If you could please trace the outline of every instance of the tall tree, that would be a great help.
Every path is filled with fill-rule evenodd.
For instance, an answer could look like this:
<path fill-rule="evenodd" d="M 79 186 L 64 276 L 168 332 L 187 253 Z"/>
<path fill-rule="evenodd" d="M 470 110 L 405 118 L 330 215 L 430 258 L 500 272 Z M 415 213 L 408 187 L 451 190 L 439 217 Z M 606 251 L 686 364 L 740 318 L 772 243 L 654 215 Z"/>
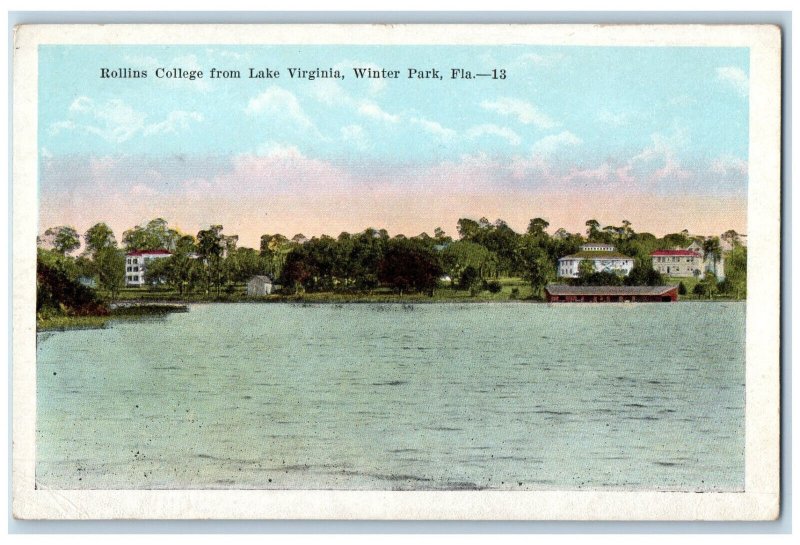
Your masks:
<path fill-rule="evenodd" d="M 546 235 L 546 230 L 550 224 L 545 220 L 541 218 L 537 217 L 530 220 L 528 228 L 527 233 L 534 236 L 539 237 Z"/>
<path fill-rule="evenodd" d="M 182 235 L 177 230 L 168 227 L 168 222 L 162 218 L 156 218 L 143 225 L 139 225 L 123 233 L 122 243 L 128 251 L 135 251 L 165 249 L 171 251 L 175 250 L 175 245 Z"/>
<path fill-rule="evenodd" d="M 587 228 L 587 239 L 590 241 L 596 241 L 598 236 L 600 232 L 600 223 L 595 219 L 589 219 L 585 224 Z"/>
<path fill-rule="evenodd" d="M 434 253 L 420 244 L 412 240 L 393 240 L 378 267 L 378 276 L 381 281 L 389 285 L 401 294 L 410 291 L 423 291 L 432 296 L 435 287 L 442 270 Z"/>
<path fill-rule="evenodd" d="M 44 241 L 51 246 L 54 250 L 62 255 L 67 255 L 80 247 L 80 237 L 76 229 L 70 226 L 49 227 L 45 232 L 45 237 Z"/>
<path fill-rule="evenodd" d="M 112 300 L 116 298 L 120 289 L 124 286 L 125 272 L 125 257 L 122 251 L 113 246 L 104 246 L 95 251 L 93 260 L 97 276 L 99 286 L 106 290 L 110 293 Z"/>
<path fill-rule="evenodd" d="M 524 254 L 524 266 L 523 277 L 530 282 L 534 296 L 541 298 L 543 289 L 556 275 L 556 270 L 553 262 L 545 251 L 541 248 L 537 246 L 532 246 L 527 249 Z"/>
<path fill-rule="evenodd" d="M 729 253 L 725 262 L 725 279 L 723 283 L 725 291 L 731 294 L 738 299 L 746 297 L 747 291 L 747 249 L 745 246 L 737 245 Z"/>
<path fill-rule="evenodd" d="M 117 244 L 114 234 L 111 228 L 105 223 L 100 222 L 94 225 L 87 230 L 84 235 L 84 243 L 85 253 L 89 255 L 92 259 L 95 259 L 98 251 L 108 248 L 116 248 Z"/>
<path fill-rule="evenodd" d="M 208 229 L 199 231 L 197 237 L 197 252 L 202 261 L 204 268 L 206 284 L 206 291 L 209 293 L 213 284 L 217 287 L 217 294 L 219 297 L 222 277 L 223 235 L 222 236 L 223 225 L 213 225 Z"/>
<path fill-rule="evenodd" d="M 712 270 L 715 276 L 717 275 L 717 264 L 721 258 L 722 252 L 719 237 L 710 237 L 703 242 L 704 259 L 711 261 L 712 266 Z"/>

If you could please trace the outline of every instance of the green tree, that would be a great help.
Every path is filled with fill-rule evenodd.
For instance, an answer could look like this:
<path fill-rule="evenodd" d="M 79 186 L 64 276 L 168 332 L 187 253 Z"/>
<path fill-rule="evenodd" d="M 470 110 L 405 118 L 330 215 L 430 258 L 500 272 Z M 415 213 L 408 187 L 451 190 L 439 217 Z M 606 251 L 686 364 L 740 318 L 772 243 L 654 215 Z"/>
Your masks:
<path fill-rule="evenodd" d="M 472 296 L 476 295 L 483 284 L 483 280 L 478 269 L 470 265 L 463 269 L 459 277 L 459 289 L 464 290 L 468 290 Z"/>
<path fill-rule="evenodd" d="M 596 272 L 595 270 L 594 261 L 587 259 L 582 259 L 578 265 L 578 272 L 579 278 L 583 279 L 588 277 Z"/>
<path fill-rule="evenodd" d="M 740 236 L 735 230 L 731 229 L 723 233 L 720 238 L 728 243 L 732 246 L 737 246 L 741 244 Z"/>
<path fill-rule="evenodd" d="M 461 239 L 464 239 L 477 242 L 481 229 L 481 227 L 479 223 L 473 220 L 466 218 L 460 218 L 457 223 L 457 230 Z"/>
<path fill-rule="evenodd" d="M 585 224 L 587 228 L 587 238 L 589 241 L 596 242 L 600 234 L 600 223 L 595 219 L 589 219 Z"/>
<path fill-rule="evenodd" d="M 637 262 L 631 270 L 624 280 L 625 285 L 638 286 L 660 286 L 664 284 L 663 278 L 661 274 L 653 268 L 651 262 L 639 263 Z"/>
<path fill-rule="evenodd" d="M 736 245 L 729 253 L 725 262 L 725 279 L 723 282 L 723 288 L 725 292 L 731 294 L 737 299 L 746 298 L 747 292 L 747 246 Z"/>
<path fill-rule="evenodd" d="M 541 218 L 537 217 L 530 220 L 527 231 L 527 234 L 531 235 L 535 237 L 541 237 L 546 236 L 546 230 L 550 224 L 545 220 Z"/>
<path fill-rule="evenodd" d="M 98 251 L 108 248 L 117 248 L 117 243 L 113 231 L 107 224 L 101 222 L 94 225 L 87 230 L 84 235 L 84 243 L 85 253 L 95 260 Z"/>
<path fill-rule="evenodd" d="M 260 254 L 265 258 L 267 265 L 267 273 L 276 278 L 280 277 L 288 255 L 296 245 L 283 235 L 279 234 L 272 235 L 268 234 L 261 235 L 260 250 Z"/>
<path fill-rule="evenodd" d="M 113 246 L 106 246 L 95 250 L 93 261 L 99 286 L 110 293 L 112 300 L 116 298 L 120 289 L 124 286 L 125 274 L 125 253 Z"/>
<path fill-rule="evenodd" d="M 49 227 L 45 232 L 45 242 L 51 246 L 54 250 L 62 255 L 67 255 L 80 247 L 80 237 L 76 229 L 70 226 Z"/>
<path fill-rule="evenodd" d="M 442 275 L 442 270 L 435 253 L 418 242 L 411 240 L 393 240 L 388 247 L 385 255 L 378 267 L 378 277 L 380 281 L 389 285 L 401 295 L 405 292 L 412 291 L 420 291 L 425 292 L 432 296 L 438 279 Z"/>
<path fill-rule="evenodd" d="M 698 285 L 702 285 L 702 293 L 710 299 L 711 299 L 717 294 L 718 290 L 718 283 L 716 275 L 710 271 L 706 271 L 703 279 Z"/>
<path fill-rule="evenodd" d="M 466 240 L 459 240 L 451 244 L 441 252 L 442 262 L 445 272 L 453 279 L 460 278 L 463 272 L 467 267 L 471 267 L 477 271 L 478 276 L 482 279 L 488 278 L 494 271 L 496 263 L 496 257 L 487 248 L 480 244 Z"/>
<path fill-rule="evenodd" d="M 212 286 L 216 286 L 217 290 L 217 295 L 219 297 L 222 280 L 222 264 L 224 247 L 223 244 L 222 225 L 213 225 L 208 229 L 199 231 L 197 237 L 197 252 L 199 257 L 202 261 L 206 289 L 206 293 L 210 293 Z"/>
<path fill-rule="evenodd" d="M 705 240 L 703 243 L 704 258 L 708 260 L 710 259 L 712 264 L 712 271 L 716 277 L 717 271 L 717 265 L 721 258 L 722 252 L 719 237 L 712 237 Z"/>
<path fill-rule="evenodd" d="M 688 235 L 688 231 L 683 231 L 685 232 L 668 234 L 664 236 L 660 243 L 661 249 L 686 248 L 692 243 L 692 239 Z"/>
<path fill-rule="evenodd" d="M 157 218 L 149 221 L 147 224 L 137 226 L 130 230 L 124 232 L 122 241 L 125 248 L 129 251 L 135 251 L 165 249 L 171 251 L 175 250 L 175 245 L 182 235 L 176 230 L 168 227 L 168 222 L 162 218 Z"/>
<path fill-rule="evenodd" d="M 539 247 L 534 246 L 529 248 L 524 252 L 523 263 L 523 278 L 530 282 L 532 288 L 533 296 L 541 299 L 544 287 L 555 277 L 556 270 L 553 262 L 548 255 L 546 251 Z"/>

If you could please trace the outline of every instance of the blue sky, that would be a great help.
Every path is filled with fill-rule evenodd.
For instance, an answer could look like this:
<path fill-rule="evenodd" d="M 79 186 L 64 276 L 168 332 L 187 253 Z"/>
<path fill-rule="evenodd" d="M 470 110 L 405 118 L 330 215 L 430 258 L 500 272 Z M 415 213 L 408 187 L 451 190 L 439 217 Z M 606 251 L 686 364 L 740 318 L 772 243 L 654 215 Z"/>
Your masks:
<path fill-rule="evenodd" d="M 90 218 L 79 209 L 118 207 L 120 230 L 159 214 L 177 219 L 188 232 L 223 219 L 253 233 L 293 229 L 329 232 L 317 216 L 300 222 L 286 211 L 274 209 L 270 219 L 236 219 L 254 212 L 229 192 L 246 193 L 257 200 L 280 194 L 288 200 L 271 206 L 295 206 L 305 198 L 315 202 L 308 216 L 335 205 L 352 220 L 330 223 L 330 228 L 357 230 L 385 218 L 391 231 L 434 230 L 420 219 L 435 219 L 433 201 L 445 199 L 452 216 L 478 214 L 482 195 L 488 198 L 486 207 L 518 222 L 537 215 L 554 217 L 571 230 L 579 230 L 586 218 L 569 219 L 558 206 L 558 193 L 587 201 L 575 207 L 582 212 L 602 194 L 625 192 L 626 196 L 604 204 L 608 222 L 620 222 L 619 214 L 642 218 L 644 230 L 716 229 L 726 225 L 744 231 L 748 152 L 748 49 L 696 48 L 473 46 L 214 46 L 40 46 L 39 116 L 41 221 L 77 224 L 82 228 L 107 218 Z M 686 211 L 676 214 L 674 225 L 647 225 L 647 210 L 629 210 L 638 194 L 642 208 L 686 198 Z M 408 208 L 406 218 L 392 214 L 365 216 L 359 195 L 368 192 L 373 199 L 390 201 L 395 191 Z M 287 67 L 340 69 L 344 80 L 289 79 Z M 505 68 L 507 80 L 449 80 L 449 69 L 456 66 L 479 72 Z M 154 78 L 156 67 L 203 70 L 206 78 L 194 81 Z M 352 67 L 399 69 L 401 79 L 357 80 Z M 148 70 L 148 79 L 100 79 L 102 67 Z M 725 203 L 716 219 L 697 218 L 699 201 L 712 198 Z M 406 68 L 438 68 L 445 80 L 406 79 Z M 280 80 L 246 79 L 248 68 L 279 68 Z M 208 80 L 211 67 L 241 70 L 241 80 Z M 491 200 L 500 193 L 509 195 L 507 209 Z M 452 192 L 471 195 L 471 200 L 457 200 Z M 441 220 L 452 232 L 450 216 Z M 410 202 L 409 190 L 421 196 Z"/>

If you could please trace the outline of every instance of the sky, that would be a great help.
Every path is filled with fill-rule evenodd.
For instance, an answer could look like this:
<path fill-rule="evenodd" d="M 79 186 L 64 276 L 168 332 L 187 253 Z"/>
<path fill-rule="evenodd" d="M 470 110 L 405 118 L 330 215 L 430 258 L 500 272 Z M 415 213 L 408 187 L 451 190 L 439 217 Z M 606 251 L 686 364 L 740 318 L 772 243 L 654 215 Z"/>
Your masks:
<path fill-rule="evenodd" d="M 628 219 L 635 230 L 661 235 L 686 229 L 695 234 L 719 234 L 730 228 L 746 234 L 749 54 L 745 48 L 474 46 L 47 46 L 39 48 L 39 232 L 56 225 L 72 225 L 82 232 L 99 221 L 108 223 L 120 239 L 123 231 L 159 216 L 187 234 L 221 223 L 226 234 L 239 234 L 241 245 L 258 247 L 261 234 L 336 235 L 372 227 L 411 236 L 440 227 L 455 237 L 458 217 L 502 219 L 521 233 L 534 216 L 548 219 L 551 233 L 560 227 L 583 233 L 587 219 L 617 225 Z M 344 79 L 292 79 L 287 68 L 339 70 Z M 398 79 L 357 79 L 352 68 L 400 70 Z M 155 78 L 157 68 L 204 71 L 203 79 Z M 478 73 L 505 70 L 506 78 L 451 79 L 451 67 Z M 147 71 L 148 78 L 101 78 L 102 69 Z M 408 69 L 438 70 L 443 79 L 408 79 Z M 211 68 L 240 71 L 242 79 L 209 79 Z M 249 79 L 249 69 L 281 71 L 278 79 Z"/>

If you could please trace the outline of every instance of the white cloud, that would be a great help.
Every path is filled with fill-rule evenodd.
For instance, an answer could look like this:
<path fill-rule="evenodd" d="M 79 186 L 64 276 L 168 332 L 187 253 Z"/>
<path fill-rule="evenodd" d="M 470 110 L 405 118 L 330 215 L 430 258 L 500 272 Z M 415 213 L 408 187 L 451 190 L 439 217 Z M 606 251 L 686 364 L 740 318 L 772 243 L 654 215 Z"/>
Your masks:
<path fill-rule="evenodd" d="M 671 134 L 655 133 L 651 135 L 651 143 L 638 154 L 631 159 L 632 164 L 638 163 L 642 163 L 655 160 L 664 160 L 673 159 L 679 150 L 684 149 L 689 145 L 689 135 L 687 129 L 680 127 L 675 127 Z"/>
<path fill-rule="evenodd" d="M 255 115 L 266 114 L 276 116 L 287 116 L 303 128 L 311 128 L 314 126 L 311 120 L 307 117 L 294 94 L 286 90 L 276 86 L 272 86 L 258 96 L 251 98 L 245 110 L 248 115 Z"/>
<path fill-rule="evenodd" d="M 748 173 L 748 162 L 740 158 L 730 155 L 724 155 L 713 160 L 709 166 L 712 173 L 724 175 L 735 174 L 746 177 Z"/>
<path fill-rule="evenodd" d="M 504 139 L 511 145 L 515 146 L 521 144 L 521 138 L 516 132 L 506 127 L 502 127 L 492 124 L 482 124 L 471 128 L 466 132 L 467 137 L 474 139 L 482 137 L 487 135 L 499 137 Z"/>
<path fill-rule="evenodd" d="M 498 113 L 502 115 L 513 116 L 520 122 L 524 124 L 532 124 L 543 129 L 549 129 L 557 126 L 557 123 L 547 115 L 539 111 L 534 105 L 522 100 L 507 97 L 503 97 L 493 101 L 488 100 L 481 103 L 481 107 L 486 110 Z"/>
<path fill-rule="evenodd" d="M 537 156 L 547 156 L 552 154 L 560 148 L 568 146 L 576 146 L 582 143 L 581 139 L 569 131 L 565 130 L 557 134 L 546 136 L 535 143 L 532 147 L 533 154 Z"/>
<path fill-rule="evenodd" d="M 435 135 L 445 140 L 449 140 L 455 138 L 456 132 L 453 130 L 444 126 L 437 122 L 422 118 L 414 117 L 410 120 L 412 124 L 422 127 L 426 131 Z"/>
<path fill-rule="evenodd" d="M 328 105 L 348 105 L 352 104 L 353 100 L 341 86 L 338 82 L 330 79 L 317 79 L 307 84 L 307 91 L 310 96 L 319 102 Z"/>
<path fill-rule="evenodd" d="M 305 157 L 299 149 L 295 146 L 282 144 L 272 141 L 268 141 L 258 147 L 256 151 L 256 156 L 272 159 L 279 159 L 283 160 L 288 159 L 305 159 Z"/>
<path fill-rule="evenodd" d="M 111 142 L 120 143 L 127 141 L 143 128 L 146 117 L 144 113 L 138 111 L 120 99 L 111 99 L 99 104 L 86 97 L 82 97 L 70 106 L 71 112 L 90 119 L 85 123 L 76 123 L 71 121 L 56 123 L 64 128 L 81 129 Z"/>
<path fill-rule="evenodd" d="M 49 128 L 49 134 L 54 136 L 63 131 L 81 131 L 98 136 L 107 141 L 114 143 L 123 143 L 138 134 L 147 135 L 174 132 L 187 129 L 191 121 L 200 122 L 203 118 L 199 112 L 173 111 L 162 121 L 146 124 L 147 115 L 135 109 L 120 99 L 112 99 L 98 103 L 86 96 L 80 96 L 71 103 L 68 109 L 69 119 L 52 123 Z"/>
<path fill-rule="evenodd" d="M 85 96 L 81 96 L 77 98 L 70 104 L 69 109 L 70 112 L 88 112 L 92 108 L 93 104 L 92 100 Z"/>
<path fill-rule="evenodd" d="M 186 111 L 178 110 L 169 113 L 167 118 L 163 121 L 146 126 L 144 130 L 145 135 L 164 133 L 176 133 L 182 130 L 186 130 L 192 121 L 197 122 L 203 122 L 203 115 L 194 111 Z"/>
<path fill-rule="evenodd" d="M 358 113 L 366 117 L 373 119 L 391 123 L 396 123 L 400 121 L 400 117 L 397 115 L 391 114 L 381 109 L 376 103 L 369 101 L 362 101 L 357 109 Z"/>
<path fill-rule="evenodd" d="M 54 136 L 65 130 L 72 130 L 76 128 L 76 125 L 73 121 L 65 120 L 63 121 L 55 122 L 50 125 L 48 131 L 51 136 Z"/>
<path fill-rule="evenodd" d="M 730 86 L 742 97 L 747 96 L 749 92 L 749 79 L 746 73 L 740 68 L 732 66 L 727 66 L 723 67 L 719 67 L 716 71 L 718 79 Z"/>

